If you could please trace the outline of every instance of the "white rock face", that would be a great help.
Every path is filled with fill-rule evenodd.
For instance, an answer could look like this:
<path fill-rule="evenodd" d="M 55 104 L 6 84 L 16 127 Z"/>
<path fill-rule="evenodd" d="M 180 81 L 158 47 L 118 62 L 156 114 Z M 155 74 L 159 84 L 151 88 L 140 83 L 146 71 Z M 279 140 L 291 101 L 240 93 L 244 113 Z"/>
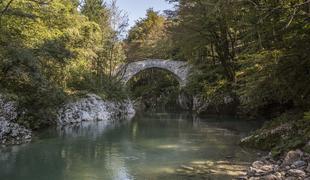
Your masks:
<path fill-rule="evenodd" d="M 31 134 L 32 134 L 31 130 L 27 129 L 24 127 L 14 122 L 17 118 L 18 114 L 17 110 L 17 106 L 15 102 L 9 100 L 2 95 L 0 95 L 0 144 L 20 144 L 25 143 L 31 141 Z"/>
<path fill-rule="evenodd" d="M 24 127 L 19 125 L 19 124 L 7 121 L 0 121 L 0 144 L 19 144 L 26 143 L 31 141 L 31 130 L 27 129 Z"/>
<path fill-rule="evenodd" d="M 156 59 L 148 59 L 146 60 L 133 62 L 128 64 L 119 66 L 115 72 L 114 71 L 114 75 L 119 76 L 124 83 L 125 84 L 134 76 L 140 72 L 147 69 L 153 68 L 157 68 L 166 70 L 170 72 L 175 75 L 176 78 L 179 82 L 181 87 L 185 86 L 187 82 L 188 74 L 189 76 L 190 66 L 187 62 L 181 61 L 166 60 Z"/>
<path fill-rule="evenodd" d="M 98 96 L 94 94 L 90 94 L 86 97 L 81 99 L 75 102 L 70 103 L 61 108 L 58 114 L 58 125 L 64 125 L 78 123 L 85 121 L 110 121 L 117 118 L 131 118 L 135 115 L 135 111 L 131 102 L 131 101 L 120 102 L 104 101 Z"/>
<path fill-rule="evenodd" d="M 193 97 L 193 105 L 192 110 L 198 113 L 199 114 L 204 111 L 206 111 L 210 104 L 210 101 L 209 100 L 205 100 L 202 96 L 198 95 L 197 95 Z"/>
<path fill-rule="evenodd" d="M 203 98 L 204 97 L 200 95 L 197 95 L 193 96 L 193 101 L 192 110 L 197 113 L 199 114 L 203 112 L 208 110 L 209 107 L 213 104 L 211 99 Z M 224 95 L 221 97 L 219 97 L 218 101 L 221 102 L 221 105 L 228 105 L 234 102 L 234 99 L 229 95 Z"/>
<path fill-rule="evenodd" d="M 0 94 L 0 121 L 12 121 L 16 119 L 17 117 L 17 108 L 16 103 L 7 99 L 4 95 Z"/>

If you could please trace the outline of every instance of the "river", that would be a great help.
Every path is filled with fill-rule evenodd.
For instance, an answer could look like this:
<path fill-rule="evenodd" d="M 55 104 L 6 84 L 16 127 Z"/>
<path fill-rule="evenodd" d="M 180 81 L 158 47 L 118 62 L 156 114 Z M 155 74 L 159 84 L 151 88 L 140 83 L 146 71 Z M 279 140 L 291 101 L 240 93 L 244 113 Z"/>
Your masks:
<path fill-rule="evenodd" d="M 38 133 L 32 143 L 19 146 L 0 147 L 0 180 L 94 180 L 98 179 L 105 180 L 128 180 L 135 179 L 140 180 L 165 179 L 169 180 L 180 179 L 209 179 L 220 180 L 231 179 L 235 176 L 240 175 L 250 162 L 257 158 L 257 151 L 241 148 L 238 144 L 240 138 L 245 136 L 251 131 L 258 128 L 261 123 L 254 121 L 242 120 L 229 117 L 224 118 L 206 117 L 198 119 L 189 114 L 183 113 L 152 113 L 137 114 L 133 120 L 120 123 L 108 123 L 104 122 L 84 123 L 78 126 L 62 128 L 51 128 Z"/>

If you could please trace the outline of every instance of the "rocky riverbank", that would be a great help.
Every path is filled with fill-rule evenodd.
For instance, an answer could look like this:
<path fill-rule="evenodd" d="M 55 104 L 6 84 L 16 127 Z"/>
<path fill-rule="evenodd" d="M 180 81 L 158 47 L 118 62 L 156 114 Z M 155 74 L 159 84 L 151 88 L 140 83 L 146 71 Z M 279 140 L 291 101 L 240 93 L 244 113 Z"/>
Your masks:
<path fill-rule="evenodd" d="M 74 124 L 86 121 L 110 121 L 116 119 L 131 119 L 135 114 L 135 110 L 133 105 L 130 100 L 120 101 L 122 102 L 107 101 L 94 94 L 89 94 L 83 98 L 73 102 L 67 104 L 59 110 L 57 121 L 58 125 L 62 126 L 67 125 Z"/>
<path fill-rule="evenodd" d="M 84 121 L 88 122 L 95 121 L 105 121 L 109 122 L 115 119 L 131 119 L 135 114 L 135 110 L 131 101 L 127 100 L 118 102 L 102 100 L 100 97 L 94 94 L 89 94 L 85 97 L 77 100 L 66 104 L 60 109 L 58 114 L 57 121 L 58 126 L 63 126 L 73 124 L 77 124 Z M 14 145 L 26 143 L 31 141 L 32 135 L 32 131 L 21 125 L 16 122 L 21 113 L 18 112 L 17 103 L 8 99 L 4 95 L 0 95 L 0 144 L 9 145 Z"/>
<path fill-rule="evenodd" d="M 241 145 L 270 151 L 269 155 L 262 158 L 252 163 L 245 176 L 240 179 L 261 180 L 259 179 L 292 180 L 305 179 L 310 180 L 310 154 L 309 156 L 310 148 L 310 116 L 309 112 L 302 113 L 298 112 L 288 112 L 264 124 L 262 128 L 254 132 L 249 136 L 241 140 Z M 277 159 L 272 158 L 277 156 Z"/>
<path fill-rule="evenodd" d="M 294 149 L 300 149 L 305 152 L 310 153 L 310 144 L 307 142 L 310 142 L 310 112 L 301 113 L 291 112 L 290 113 L 286 113 L 272 120 L 265 123 L 263 127 L 255 131 L 249 136 L 241 140 L 241 145 L 244 146 L 263 150 L 267 151 L 271 151 L 273 156 L 279 156 L 288 151 Z"/>
<path fill-rule="evenodd" d="M 218 97 L 216 98 L 218 99 L 206 98 L 205 98 L 201 95 L 196 95 L 192 97 L 192 106 L 191 110 L 196 113 L 199 114 L 205 114 L 203 113 L 212 114 L 236 114 L 236 105 L 237 103 L 235 99 L 232 95 L 228 94 L 223 94 L 222 96 Z"/>
<path fill-rule="evenodd" d="M 0 94 L 0 144 L 9 145 L 14 145 L 19 144 L 26 143 L 31 141 L 32 131 L 16 123 L 17 119 L 19 115 L 17 108 L 17 104 L 13 101 L 10 100 L 3 95 Z"/>
<path fill-rule="evenodd" d="M 310 154 L 301 151 L 301 150 L 297 149 L 297 150 L 290 151 L 276 160 L 272 158 L 271 154 L 263 157 L 259 160 L 252 163 L 252 164 L 247 171 L 246 175 L 239 178 L 239 179 L 244 180 L 310 180 Z"/>

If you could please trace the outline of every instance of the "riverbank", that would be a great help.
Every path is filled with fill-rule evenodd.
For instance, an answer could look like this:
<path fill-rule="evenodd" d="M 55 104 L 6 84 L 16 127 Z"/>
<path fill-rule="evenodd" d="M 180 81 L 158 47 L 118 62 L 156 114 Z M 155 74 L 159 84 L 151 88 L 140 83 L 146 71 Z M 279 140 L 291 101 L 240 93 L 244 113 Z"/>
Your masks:
<path fill-rule="evenodd" d="M 9 145 L 14 145 L 26 143 L 31 141 L 32 133 L 32 131 L 21 125 L 16 122 L 18 117 L 22 115 L 22 113 L 18 112 L 17 107 L 17 103 L 8 99 L 8 98 L 1 94 L 0 95 L 0 144 Z"/>
<path fill-rule="evenodd" d="M 58 111 L 57 116 L 52 124 L 56 124 L 61 127 L 76 124 L 87 121 L 112 121 L 116 119 L 131 119 L 135 114 L 135 110 L 131 101 L 129 100 L 118 101 L 104 100 L 100 97 L 94 94 L 88 94 L 83 97 L 75 99 L 70 102 L 65 103 Z M 11 100 L 3 95 L 0 95 L 0 144 L 5 145 L 16 145 L 30 142 L 32 137 L 32 130 L 18 123 L 18 119 L 24 114 L 18 110 L 18 103 Z"/>
<path fill-rule="evenodd" d="M 266 122 L 262 128 L 257 130 L 252 133 L 247 137 L 241 140 L 241 145 L 244 146 L 263 150 L 267 151 L 271 151 L 271 152 L 274 157 L 282 155 L 290 150 L 293 150 L 298 148 L 310 154 L 310 147 L 308 142 L 310 142 L 310 113 L 308 112 L 304 113 L 300 112 L 291 112 L 285 113 L 278 117 L 270 121 Z"/>
<path fill-rule="evenodd" d="M 58 126 L 63 126 L 71 124 L 79 123 L 85 121 L 111 121 L 114 119 L 129 119 L 133 118 L 135 114 L 135 110 L 133 104 L 129 99 L 121 101 L 114 101 L 104 100 L 97 95 L 93 94 L 88 94 L 82 98 L 72 102 L 66 104 L 58 111 L 57 122 Z"/>
<path fill-rule="evenodd" d="M 310 154 L 304 152 L 298 149 L 297 150 L 293 150 L 276 159 L 272 157 L 272 155 L 265 156 L 254 162 L 252 164 L 248 169 L 246 175 L 238 178 L 244 180 L 262 180 L 260 179 L 269 180 L 310 180 Z"/>
<path fill-rule="evenodd" d="M 241 145 L 267 151 L 270 151 L 269 155 L 263 157 L 252 163 L 252 164 L 247 171 L 246 176 L 241 177 L 241 179 L 278 179 L 280 180 L 285 179 L 289 180 L 302 179 L 310 179 L 310 128 L 310 112 L 303 113 L 297 112 L 288 112 L 268 122 L 260 129 L 254 132 L 249 136 L 241 140 Z"/>

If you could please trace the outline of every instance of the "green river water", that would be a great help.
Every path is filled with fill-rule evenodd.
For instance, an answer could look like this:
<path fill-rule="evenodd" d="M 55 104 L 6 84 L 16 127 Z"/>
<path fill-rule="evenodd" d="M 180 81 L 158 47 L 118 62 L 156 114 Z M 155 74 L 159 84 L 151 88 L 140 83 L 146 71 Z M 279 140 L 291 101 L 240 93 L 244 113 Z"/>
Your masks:
<path fill-rule="evenodd" d="M 77 126 L 60 129 L 52 128 L 37 133 L 32 143 L 20 146 L 0 147 L 0 180 L 121 180 L 129 180 L 133 179 L 142 180 L 165 179 L 169 180 L 182 179 L 211 179 L 218 180 L 231 179 L 235 176 L 240 175 L 246 166 L 257 157 L 257 151 L 241 148 L 238 144 L 240 138 L 246 136 L 250 131 L 259 127 L 260 123 L 256 121 L 250 121 L 231 118 L 217 118 L 207 117 L 198 119 L 189 114 L 175 113 L 146 113 L 137 115 L 133 120 L 120 123 L 108 124 L 104 122 L 87 123 Z"/>

